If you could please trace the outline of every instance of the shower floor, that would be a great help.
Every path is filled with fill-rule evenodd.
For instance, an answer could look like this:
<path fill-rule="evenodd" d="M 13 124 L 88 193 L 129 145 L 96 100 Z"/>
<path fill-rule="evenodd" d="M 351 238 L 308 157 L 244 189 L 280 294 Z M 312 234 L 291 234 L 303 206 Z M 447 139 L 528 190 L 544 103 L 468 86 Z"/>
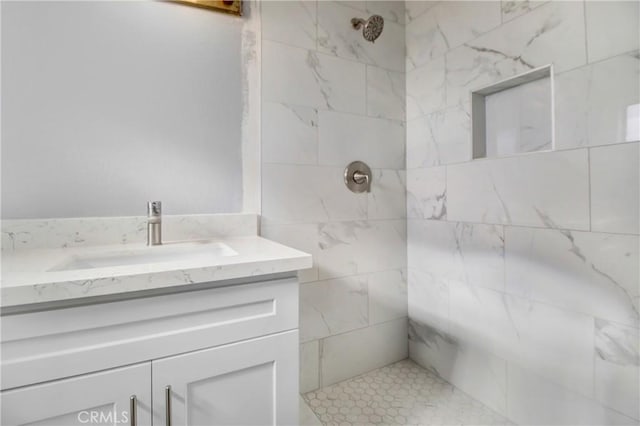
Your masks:
<path fill-rule="evenodd" d="M 306 406 L 301 407 L 301 424 L 306 425 L 496 425 L 509 425 L 513 424 L 502 416 L 412 361 L 407 359 L 353 378 L 303 395 Z"/>

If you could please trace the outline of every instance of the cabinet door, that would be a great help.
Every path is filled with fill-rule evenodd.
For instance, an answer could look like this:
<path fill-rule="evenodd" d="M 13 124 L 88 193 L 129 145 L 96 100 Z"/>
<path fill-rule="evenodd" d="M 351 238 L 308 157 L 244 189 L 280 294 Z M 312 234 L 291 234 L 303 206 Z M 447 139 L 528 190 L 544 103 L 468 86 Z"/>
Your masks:
<path fill-rule="evenodd" d="M 4 391 L 0 395 L 2 411 L 2 426 L 24 425 L 53 426 L 98 425 L 132 425 L 131 406 L 131 396 L 135 396 L 137 425 L 151 425 L 151 362 L 141 364 L 35 385 Z"/>
<path fill-rule="evenodd" d="M 153 362 L 153 398 L 154 426 L 169 425 L 173 426 L 256 425 L 295 425 L 298 421 L 298 331 L 291 331 L 219 347 L 190 353 Z"/>

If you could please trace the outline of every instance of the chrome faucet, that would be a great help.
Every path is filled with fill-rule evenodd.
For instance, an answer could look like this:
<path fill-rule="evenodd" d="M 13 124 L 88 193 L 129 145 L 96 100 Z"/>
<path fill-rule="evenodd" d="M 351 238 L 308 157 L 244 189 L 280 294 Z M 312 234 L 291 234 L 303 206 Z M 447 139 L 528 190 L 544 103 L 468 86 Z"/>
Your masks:
<path fill-rule="evenodd" d="M 147 245 L 149 246 L 162 245 L 162 234 L 161 230 L 162 222 L 161 212 L 162 208 L 161 201 L 151 201 L 147 203 L 147 212 L 148 216 L 147 227 Z"/>

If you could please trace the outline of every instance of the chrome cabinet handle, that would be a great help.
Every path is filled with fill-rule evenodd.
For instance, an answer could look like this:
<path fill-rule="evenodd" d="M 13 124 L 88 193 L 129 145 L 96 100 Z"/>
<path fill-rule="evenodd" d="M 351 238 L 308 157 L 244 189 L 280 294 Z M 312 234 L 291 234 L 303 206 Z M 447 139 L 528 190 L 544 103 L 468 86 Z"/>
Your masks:
<path fill-rule="evenodd" d="M 130 421 L 130 426 L 137 426 L 137 400 L 136 395 L 132 395 L 130 398 L 130 405 L 129 409 Z"/>
<path fill-rule="evenodd" d="M 166 386 L 165 389 L 165 404 L 166 410 L 165 414 L 166 418 L 166 426 L 171 426 L 171 386 Z"/>

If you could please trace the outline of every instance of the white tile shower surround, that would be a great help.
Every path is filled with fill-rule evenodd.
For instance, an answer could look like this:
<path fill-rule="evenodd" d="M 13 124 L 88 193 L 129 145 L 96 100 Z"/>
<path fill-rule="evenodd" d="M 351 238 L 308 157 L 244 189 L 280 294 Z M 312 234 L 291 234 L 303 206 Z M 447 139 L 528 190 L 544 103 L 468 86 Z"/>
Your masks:
<path fill-rule="evenodd" d="M 519 424 L 570 425 L 640 424 L 640 267 L 639 263 L 640 196 L 640 141 L 632 126 L 634 105 L 640 104 L 640 70 L 638 2 L 503 1 L 499 2 L 408 2 L 405 15 L 407 30 L 407 167 L 408 263 L 407 282 L 411 358 L 499 413 Z M 469 92 L 547 64 L 554 64 L 555 152 L 471 161 Z M 471 19 L 467 17 L 482 4 L 485 8 Z"/>
<path fill-rule="evenodd" d="M 314 254 L 314 268 L 301 274 L 302 392 L 317 389 L 402 358 L 402 337 L 407 309 L 401 298 L 407 292 L 412 323 L 411 356 L 499 413 L 521 423 L 552 424 L 627 423 L 637 415 L 638 386 L 631 378 L 638 376 L 637 320 L 638 292 L 637 264 L 638 146 L 626 131 L 627 105 L 634 104 L 639 65 L 635 3 L 505 1 L 499 2 L 407 2 L 402 20 L 396 2 L 264 2 L 263 39 L 263 165 L 263 235 Z M 556 152 L 471 162 L 469 91 L 551 62 L 555 67 Z M 343 189 L 341 171 L 354 155 L 373 163 L 375 187 L 369 196 L 355 197 Z M 363 43 L 361 35 L 340 23 L 376 11 L 384 15 L 388 27 L 375 45 Z M 398 28 L 406 24 L 406 61 L 398 56 Z M 407 233 L 409 270 L 403 266 Z M 407 185 L 406 201 L 396 193 Z M 288 11 L 301 19 L 287 21 Z M 488 336 L 479 343 L 476 334 Z"/>
<path fill-rule="evenodd" d="M 301 418 L 301 424 L 305 426 L 326 425 L 423 425 L 441 426 L 446 425 L 506 425 L 513 424 L 502 416 L 430 372 L 407 359 L 370 372 L 366 374 L 303 395 L 305 406 L 301 407 L 306 416 Z"/>
<path fill-rule="evenodd" d="M 404 2 L 394 1 L 270 1 L 262 3 L 262 202 L 261 235 L 313 254 L 314 268 L 300 273 L 301 392 L 308 391 L 337 382 L 405 358 L 408 353 L 407 342 L 405 116 Z M 371 194 L 353 194 L 346 189 L 343 180 L 343 168 L 353 160 L 366 161 L 372 169 L 373 181 Z M 374 44 L 364 41 L 361 31 L 354 31 L 348 22 L 354 17 L 367 17 L 377 12 L 386 19 L 383 34 Z"/>

